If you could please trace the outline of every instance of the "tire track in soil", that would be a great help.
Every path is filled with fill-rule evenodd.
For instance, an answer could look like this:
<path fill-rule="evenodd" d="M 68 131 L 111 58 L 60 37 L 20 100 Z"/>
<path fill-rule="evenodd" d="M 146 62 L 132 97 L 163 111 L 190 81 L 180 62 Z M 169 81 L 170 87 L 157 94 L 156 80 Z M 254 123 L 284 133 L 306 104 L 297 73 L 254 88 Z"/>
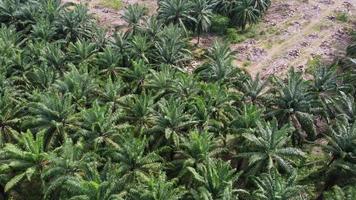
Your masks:
<path fill-rule="evenodd" d="M 323 44 L 331 40 L 335 42 L 334 44 L 329 44 L 329 48 L 334 48 L 330 46 L 338 45 L 337 43 L 343 41 L 338 41 L 333 38 L 335 32 L 340 32 L 340 27 L 335 20 L 326 29 L 316 33 L 314 28 L 324 24 L 327 18 L 334 15 L 336 9 L 344 8 L 345 2 L 341 0 L 336 0 L 333 4 L 329 5 L 323 6 L 324 10 L 318 15 L 313 17 L 308 24 L 307 24 L 299 31 L 292 34 L 281 43 L 279 44 L 274 44 L 270 50 L 266 50 L 267 55 L 261 60 L 247 68 L 247 71 L 252 75 L 259 73 L 264 77 L 274 74 L 284 74 L 290 66 L 297 67 L 301 70 L 304 70 L 305 65 L 314 53 L 318 52 L 318 48 L 322 48 Z M 351 0 L 351 5 L 356 5 L 356 0 Z M 292 58 L 289 54 L 294 52 L 296 56 Z M 340 48 L 345 48 L 343 43 Z M 335 55 L 330 55 L 336 57 L 335 53 L 329 53 Z M 304 43 L 308 45 L 300 45 Z M 309 3 L 311 7 L 313 5 Z M 346 40 L 348 38 L 342 38 Z M 333 52 L 333 50 L 329 51 Z"/>

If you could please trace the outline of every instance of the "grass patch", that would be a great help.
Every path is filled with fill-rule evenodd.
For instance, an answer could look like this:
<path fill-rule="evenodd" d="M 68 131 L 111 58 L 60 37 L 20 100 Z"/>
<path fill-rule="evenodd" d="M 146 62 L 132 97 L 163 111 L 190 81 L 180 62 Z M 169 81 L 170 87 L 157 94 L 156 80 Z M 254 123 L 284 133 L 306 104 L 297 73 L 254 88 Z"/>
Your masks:
<path fill-rule="evenodd" d="M 336 15 L 336 19 L 339 21 L 344 22 L 348 22 L 349 17 L 347 13 L 343 12 L 338 12 Z"/>
<path fill-rule="evenodd" d="M 251 66 L 251 62 L 250 61 L 247 61 L 243 62 L 242 66 L 246 68 L 250 66 Z"/>
<path fill-rule="evenodd" d="M 250 27 L 250 28 L 244 31 L 239 31 L 235 28 L 228 28 L 226 31 L 226 39 L 231 43 L 239 43 L 244 41 L 247 39 L 254 38 L 259 35 L 263 35 L 266 33 L 264 32 L 260 32 L 258 33 L 256 28 L 254 27 Z"/>
<path fill-rule="evenodd" d="M 122 8 L 122 4 L 123 5 L 121 0 L 101 0 L 99 4 L 101 6 L 112 9 L 116 10 L 120 10 Z"/>
<path fill-rule="evenodd" d="M 309 73 L 313 73 L 317 68 L 321 66 L 321 55 L 318 55 L 314 56 L 315 57 L 309 59 L 307 62 L 306 67 L 307 65 L 307 72 Z"/>

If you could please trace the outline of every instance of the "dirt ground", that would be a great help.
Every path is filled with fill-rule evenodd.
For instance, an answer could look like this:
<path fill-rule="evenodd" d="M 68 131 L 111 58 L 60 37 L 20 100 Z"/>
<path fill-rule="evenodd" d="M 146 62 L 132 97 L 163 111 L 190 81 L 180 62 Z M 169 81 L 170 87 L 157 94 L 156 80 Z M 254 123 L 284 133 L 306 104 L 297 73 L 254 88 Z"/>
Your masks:
<path fill-rule="evenodd" d="M 111 31 L 115 28 L 121 27 L 124 28 L 126 24 L 122 17 L 126 7 L 131 4 L 135 4 L 136 3 L 144 6 L 148 8 L 149 14 L 153 14 L 156 10 L 158 6 L 155 0 L 122 0 L 122 9 L 118 10 L 116 10 L 104 7 L 100 4 L 100 0 L 62 0 L 63 3 L 70 2 L 77 3 L 77 4 L 81 3 L 87 5 L 88 8 L 90 13 L 91 13 L 96 17 L 100 24 L 108 28 L 109 31 Z"/>
<path fill-rule="evenodd" d="M 246 40 L 240 43 L 231 45 L 231 48 L 236 58 L 234 63 L 240 67 L 244 67 L 247 71 L 253 75 L 260 73 L 263 78 L 273 74 L 283 75 L 291 66 L 305 72 L 309 61 L 317 58 L 326 63 L 330 63 L 345 52 L 345 48 L 350 42 L 350 37 L 348 31 L 352 26 L 356 26 L 356 0 L 274 0 L 271 7 L 264 18 L 254 29 L 258 32 L 254 38 Z M 124 27 L 125 23 L 121 18 L 125 7 L 130 4 L 138 3 L 149 8 L 150 15 L 157 10 L 157 4 L 155 0 L 123 0 L 123 8 L 120 10 L 114 10 L 100 6 L 99 0 L 63 0 L 66 2 L 84 3 L 88 5 L 90 12 L 96 16 L 101 24 L 109 28 L 118 27 Z M 219 37 L 210 35 L 202 38 L 200 48 L 208 48 L 212 43 L 212 41 Z M 337 19 L 337 13 L 346 13 L 349 21 L 345 22 Z"/>
<path fill-rule="evenodd" d="M 319 59 L 324 63 L 330 63 L 338 57 L 342 56 L 351 39 L 348 32 L 351 27 L 356 25 L 353 20 L 356 14 L 355 10 L 356 0 L 288 0 L 275 0 L 264 18 L 263 22 L 256 27 L 262 34 L 258 35 L 255 39 L 249 39 L 239 44 L 230 46 L 236 55 L 236 63 L 240 66 L 247 65 L 245 69 L 253 75 L 259 73 L 264 77 L 274 74 L 283 75 L 291 66 L 305 72 L 309 62 L 314 59 Z M 343 22 L 337 19 L 337 13 L 346 13 L 348 16 L 348 22 Z"/>

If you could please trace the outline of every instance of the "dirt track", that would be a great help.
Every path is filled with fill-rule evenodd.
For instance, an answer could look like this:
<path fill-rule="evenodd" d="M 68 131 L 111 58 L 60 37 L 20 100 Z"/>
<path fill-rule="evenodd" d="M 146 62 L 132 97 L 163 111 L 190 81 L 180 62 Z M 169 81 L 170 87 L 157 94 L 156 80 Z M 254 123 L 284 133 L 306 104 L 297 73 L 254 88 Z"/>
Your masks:
<path fill-rule="evenodd" d="M 356 0 L 349 0 L 345 1 L 341 0 L 317 0 L 301 1 L 293 0 L 289 1 L 279 0 L 274 2 L 264 19 L 257 29 L 264 31 L 265 35 L 257 36 L 256 39 L 250 39 L 240 44 L 232 45 L 232 49 L 235 51 L 237 64 L 241 66 L 246 62 L 249 62 L 249 66 L 245 67 L 247 71 L 254 75 L 259 73 L 264 77 L 274 74 L 283 74 L 291 67 L 306 71 L 308 61 L 318 58 L 323 62 L 330 63 L 337 57 L 342 55 L 350 39 L 347 29 L 352 26 L 352 19 L 354 19 L 355 12 Z M 342 22 L 336 19 L 336 12 L 345 13 L 349 16 L 349 22 Z"/>

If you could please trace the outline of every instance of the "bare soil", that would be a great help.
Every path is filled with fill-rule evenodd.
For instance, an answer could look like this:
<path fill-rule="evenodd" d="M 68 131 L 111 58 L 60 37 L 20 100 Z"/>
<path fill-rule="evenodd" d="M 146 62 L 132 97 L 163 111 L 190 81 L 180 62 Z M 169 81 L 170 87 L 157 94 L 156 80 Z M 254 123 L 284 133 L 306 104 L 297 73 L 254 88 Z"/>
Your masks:
<path fill-rule="evenodd" d="M 155 0 L 122 0 L 122 9 L 117 10 L 105 7 L 100 4 L 101 0 L 62 0 L 63 3 L 70 2 L 79 4 L 80 3 L 87 5 L 89 12 L 93 14 L 97 19 L 99 23 L 105 27 L 110 31 L 111 31 L 116 28 L 125 28 L 126 24 L 122 17 L 126 7 L 131 4 L 136 4 L 142 5 L 148 8 L 149 15 L 154 14 L 157 8 L 157 4 Z"/>
<path fill-rule="evenodd" d="M 256 27 L 259 32 L 255 39 L 249 39 L 241 43 L 230 46 L 236 54 L 236 64 L 242 66 L 248 61 L 247 71 L 253 75 L 260 73 L 263 78 L 273 74 L 282 75 L 291 67 L 304 71 L 308 68 L 308 61 L 318 57 L 324 64 L 329 64 L 339 57 L 343 55 L 347 46 L 350 42 L 349 29 L 355 25 L 353 21 L 355 13 L 356 0 L 307 0 L 303 1 L 299 0 L 276 0 L 273 4 L 264 18 L 263 22 Z M 336 16 L 339 11 L 347 14 L 349 19 L 348 22 L 338 21 Z"/>

